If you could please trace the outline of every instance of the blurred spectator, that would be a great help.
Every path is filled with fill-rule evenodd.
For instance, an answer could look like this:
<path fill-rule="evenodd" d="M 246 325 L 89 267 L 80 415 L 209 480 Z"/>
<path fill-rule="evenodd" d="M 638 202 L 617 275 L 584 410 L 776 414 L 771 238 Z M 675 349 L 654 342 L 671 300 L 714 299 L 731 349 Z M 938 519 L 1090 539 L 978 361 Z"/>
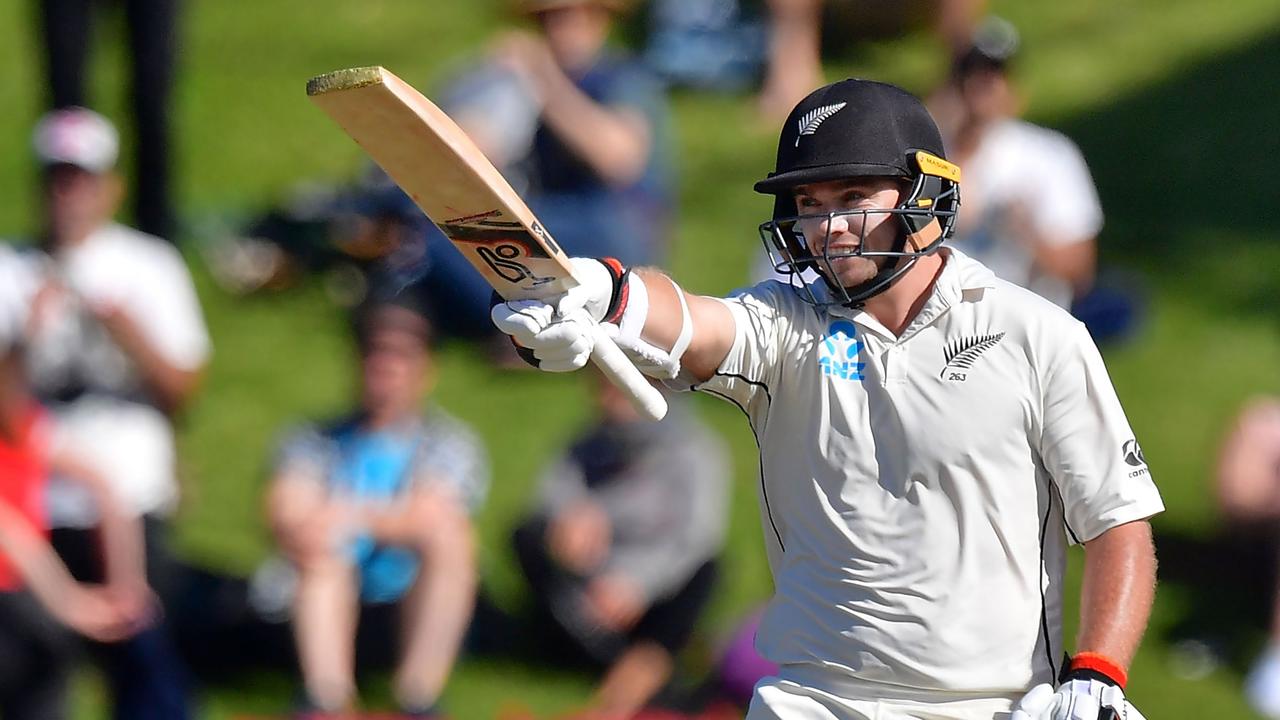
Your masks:
<path fill-rule="evenodd" d="M 199 247 L 214 280 L 228 293 L 240 294 L 288 288 L 307 275 L 322 275 L 331 300 L 347 308 L 361 303 L 371 285 L 401 289 L 420 280 L 429 268 L 426 251 L 428 220 L 404 193 L 378 168 L 370 163 L 355 182 L 336 186 L 313 182 L 300 183 L 278 207 L 272 207 L 227 234 L 224 228 L 210 227 L 213 232 L 200 237 Z"/>
<path fill-rule="evenodd" d="M 1087 166 L 1077 146 L 1062 134 L 1018 119 L 1020 102 L 1008 69 L 1020 42 L 1013 26 L 999 18 L 988 18 L 975 34 L 973 46 L 959 58 L 955 74 L 963 107 L 963 118 L 954 135 L 946 138 L 949 156 L 964 169 L 962 207 L 952 245 L 989 266 L 998 276 L 1032 290 L 1067 309 L 1074 298 L 1089 290 L 1094 280 L 1097 235 L 1103 224 L 1102 210 Z"/>
<path fill-rule="evenodd" d="M 669 118 L 661 85 L 636 59 L 606 46 L 615 16 L 627 3 L 623 0 L 518 0 L 517 6 L 535 21 L 539 32 L 511 31 L 498 39 L 495 50 L 482 64 L 460 75 L 441 93 L 442 104 L 522 193 L 530 207 L 568 255 L 611 256 L 636 265 L 657 262 L 666 251 L 674 199 L 668 165 L 670 145 Z M 492 288 L 433 227 L 428 247 L 434 305 L 451 308 L 452 320 L 466 319 L 462 334 L 491 335 L 488 311 Z"/>
<path fill-rule="evenodd" d="M 640 709 L 670 679 L 676 657 L 688 640 L 698 616 L 711 594 L 726 524 L 729 463 L 720 440 L 677 405 L 661 423 L 642 421 L 622 392 L 597 375 L 598 418 L 543 475 L 540 502 L 535 512 L 516 529 L 514 540 L 519 562 L 536 598 L 539 628 L 554 628 L 553 636 L 542 652 L 585 658 L 609 667 L 592 701 L 591 712 L 606 718 L 627 718 Z"/>
<path fill-rule="evenodd" d="M 27 365 L 34 390 L 53 412 L 70 448 L 104 474 L 124 512 L 144 520 L 149 581 L 164 596 L 169 559 L 163 534 L 178 497 L 173 420 L 196 391 L 209 350 L 209 341 L 192 281 L 180 255 L 166 242 L 111 221 L 121 196 L 121 183 L 114 170 L 118 146 L 116 131 L 104 117 L 81 107 L 51 112 L 36 127 L 33 144 L 42 170 L 44 213 L 42 243 L 50 258 L 43 269 L 43 285 L 35 300 Z M 118 718 L 182 718 L 188 715 L 185 680 L 162 623 L 124 642 L 94 647 L 115 697 Z M 48 492 L 53 544 L 78 580 L 97 580 L 103 572 L 94 546 L 100 511 L 91 496 L 55 475 Z"/>
<path fill-rule="evenodd" d="M 649 35 L 644 54 L 645 61 L 667 84 L 710 90 L 738 90 L 754 82 L 766 60 L 766 24 L 738 0 L 654 0 L 649 5 Z"/>
<path fill-rule="evenodd" d="M 389 298 L 369 301 L 357 314 L 357 338 L 361 356 L 360 397 L 353 413 L 329 423 L 296 429 L 281 446 L 267 500 L 268 520 L 281 549 L 296 570 L 298 580 L 293 605 L 294 635 L 309 708 L 319 712 L 343 712 L 354 702 L 357 624 L 370 612 L 398 612 L 401 656 L 392 685 L 402 711 L 432 718 L 474 608 L 477 571 L 471 514 L 479 507 L 488 484 L 487 463 L 482 447 L 471 431 L 435 405 L 423 415 L 421 407 L 435 381 L 430 350 L 431 325 L 423 306 L 407 292 Z"/>
<path fill-rule="evenodd" d="M 824 83 L 821 58 L 825 0 L 765 0 L 768 12 L 768 54 L 763 85 L 758 100 L 758 109 L 767 118 L 780 120 L 786 117 L 796 103 L 811 91 Z M 926 4 L 937 32 L 955 56 L 967 47 L 975 23 L 986 5 L 986 0 L 932 0 Z M 874 3 L 860 3 L 868 7 L 846 9 L 842 19 L 840 31 L 843 36 L 865 29 L 865 18 Z M 833 0 L 832 5 L 850 6 L 857 4 L 849 0 Z M 896 7 L 896 12 L 907 13 L 907 3 Z"/>
<path fill-rule="evenodd" d="M 669 170 L 670 132 L 666 100 L 660 84 L 636 59 L 607 46 L 615 14 L 629 4 L 624 0 L 516 0 L 517 7 L 535 21 L 539 32 L 511 31 L 500 37 L 492 54 L 457 75 L 436 95 L 441 107 L 462 127 L 525 200 L 567 255 L 614 256 L 632 265 L 658 262 L 667 249 L 674 199 Z M 253 223 L 241 237 L 211 250 L 211 266 L 220 282 L 232 289 L 255 289 L 285 280 L 291 268 L 317 269 L 340 265 L 360 268 L 356 298 L 368 289 L 393 290 L 422 280 L 432 307 L 449 309 L 436 318 L 437 331 L 444 337 L 487 338 L 495 333 L 489 315 L 492 287 L 386 176 L 375 169 L 354 188 L 300 195 L 300 200 Z"/>
<path fill-rule="evenodd" d="M 1269 545 L 1266 555 L 1274 562 L 1280 555 L 1276 552 L 1280 534 L 1280 397 L 1255 398 L 1242 409 L 1224 443 L 1219 456 L 1216 491 L 1225 526 L 1236 534 L 1248 535 L 1256 543 Z M 1266 718 L 1280 718 L 1280 589 L 1273 588 L 1270 640 L 1256 661 L 1246 681 L 1246 693 L 1253 707 Z M 1258 570 L 1274 578 L 1275 568 Z"/>
<path fill-rule="evenodd" d="M 64 702 L 74 646 L 67 628 L 98 641 L 109 642 L 126 638 L 146 625 L 154 606 L 145 582 L 140 527 L 120 513 L 110 490 L 100 476 L 59 446 L 50 417 L 28 391 L 21 353 L 30 298 L 35 287 L 30 274 L 13 252 L 0 245 L 0 716 L 15 720 L 65 718 Z M 92 586 L 75 583 L 49 544 L 43 496 L 48 474 L 53 468 L 84 483 L 102 508 L 101 550 L 106 564 L 105 584 Z"/>
<path fill-rule="evenodd" d="M 175 227 L 170 177 L 170 100 L 178 41 L 176 28 L 180 0 L 122 0 L 110 4 L 123 6 L 131 65 L 130 86 L 133 115 L 136 184 L 133 195 L 135 225 L 143 231 L 162 238 L 172 239 Z M 97 0 L 40 0 L 41 37 L 45 52 L 50 108 L 54 110 L 91 104 L 85 92 L 86 74 L 95 18 L 102 12 L 104 3 Z"/>
<path fill-rule="evenodd" d="M 949 153 L 964 168 L 963 209 L 952 244 L 991 267 L 998 275 L 1034 291 L 1070 311 L 1087 326 L 1095 341 L 1102 343 L 1130 336 L 1143 316 L 1142 283 L 1113 269 L 1097 273 L 1097 236 L 1103 226 L 1102 208 L 1086 163 L 1078 147 L 1063 134 L 1018 119 L 1022 104 L 1009 71 L 1020 46 L 1017 31 L 1006 21 L 991 16 L 974 32 L 972 46 L 957 59 L 950 79 L 930 100 L 944 119 Z"/>

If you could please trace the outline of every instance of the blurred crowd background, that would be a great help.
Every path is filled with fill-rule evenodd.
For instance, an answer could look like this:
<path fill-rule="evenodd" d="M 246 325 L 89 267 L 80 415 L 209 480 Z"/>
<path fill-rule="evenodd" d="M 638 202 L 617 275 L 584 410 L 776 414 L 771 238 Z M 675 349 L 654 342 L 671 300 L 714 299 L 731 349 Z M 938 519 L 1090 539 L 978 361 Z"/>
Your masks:
<path fill-rule="evenodd" d="M 755 611 L 771 592 L 756 505 L 757 459 L 751 434 L 734 410 L 697 398 L 678 401 L 669 420 L 648 426 L 597 376 L 534 377 L 487 325 L 489 289 L 423 216 L 304 95 L 307 78 L 336 68 L 382 64 L 426 92 L 472 134 L 568 252 L 669 266 L 690 290 L 715 295 L 773 275 L 755 229 L 773 209 L 749 187 L 771 167 L 779 124 L 796 100 L 821 83 L 851 75 L 899 83 L 927 100 L 965 174 L 957 246 L 1077 314 L 1099 343 L 1169 510 L 1154 519 L 1161 581 L 1151 628 L 1131 674 L 1133 698 L 1151 718 L 1280 716 L 1280 231 L 1273 120 L 1280 108 L 1280 6 L 1270 0 L 1031 3 L 1000 0 L 529 0 L 210 3 L 191 0 L 0 0 L 0 25 L 9 28 L 0 76 L 0 440 L 0 717 L 45 717 L 63 702 L 73 718 L 328 717 L 355 707 L 396 717 L 508 718 L 737 717 L 762 664 L 749 647 Z"/>

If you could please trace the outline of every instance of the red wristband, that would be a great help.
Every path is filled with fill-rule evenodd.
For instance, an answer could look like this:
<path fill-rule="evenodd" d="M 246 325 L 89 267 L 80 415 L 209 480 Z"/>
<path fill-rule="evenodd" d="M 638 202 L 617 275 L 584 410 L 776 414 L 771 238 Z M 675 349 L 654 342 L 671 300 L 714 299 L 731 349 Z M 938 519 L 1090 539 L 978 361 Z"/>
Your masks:
<path fill-rule="evenodd" d="M 631 269 L 625 267 L 618 259 L 610 257 L 598 259 L 609 271 L 613 277 L 614 283 L 613 293 L 608 307 L 605 312 L 602 322 L 618 323 L 626 309 L 629 299 L 629 290 L 628 277 Z"/>
<path fill-rule="evenodd" d="M 1081 652 L 1073 656 L 1070 663 L 1071 671 L 1082 670 L 1089 670 L 1100 673 L 1111 679 L 1123 690 L 1127 683 L 1127 672 L 1120 664 L 1098 653 L 1088 652 Z"/>

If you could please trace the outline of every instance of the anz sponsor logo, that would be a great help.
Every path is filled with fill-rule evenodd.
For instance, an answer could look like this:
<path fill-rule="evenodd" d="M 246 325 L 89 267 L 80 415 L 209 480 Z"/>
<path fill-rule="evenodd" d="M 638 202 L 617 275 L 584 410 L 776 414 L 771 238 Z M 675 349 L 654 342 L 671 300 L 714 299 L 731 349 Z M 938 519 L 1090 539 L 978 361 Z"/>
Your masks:
<path fill-rule="evenodd" d="M 819 347 L 818 363 L 824 375 L 843 380 L 862 380 L 865 363 L 858 361 L 863 343 L 858 339 L 856 326 L 852 322 L 845 320 L 837 320 L 829 325 L 827 332 Z"/>

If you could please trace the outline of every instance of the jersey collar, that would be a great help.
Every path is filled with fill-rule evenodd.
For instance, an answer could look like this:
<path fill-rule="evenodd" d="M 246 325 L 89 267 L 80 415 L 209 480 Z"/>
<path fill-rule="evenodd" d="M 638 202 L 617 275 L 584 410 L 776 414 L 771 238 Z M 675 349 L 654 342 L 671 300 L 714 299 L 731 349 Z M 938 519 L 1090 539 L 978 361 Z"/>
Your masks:
<path fill-rule="evenodd" d="M 920 312 L 911 322 L 898 340 L 904 340 L 930 324 L 954 305 L 963 302 L 979 302 L 986 296 L 986 291 L 995 287 L 995 276 L 988 268 L 955 248 L 943 247 L 938 250 L 945 262 L 931 295 Z M 840 306 L 833 306 L 827 309 L 830 314 L 846 318 L 888 337 L 893 336 L 881 323 L 863 309 L 852 309 Z M 829 292 L 823 285 L 822 290 Z"/>

